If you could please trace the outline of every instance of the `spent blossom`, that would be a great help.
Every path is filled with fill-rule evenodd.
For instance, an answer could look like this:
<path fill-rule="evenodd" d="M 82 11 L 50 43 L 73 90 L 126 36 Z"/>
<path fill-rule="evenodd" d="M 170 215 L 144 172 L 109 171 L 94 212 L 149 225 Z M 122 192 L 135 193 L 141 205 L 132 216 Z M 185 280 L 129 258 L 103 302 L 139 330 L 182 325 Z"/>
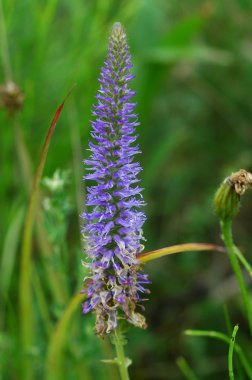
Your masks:
<path fill-rule="evenodd" d="M 86 241 L 86 253 L 89 259 L 85 265 L 90 269 L 90 275 L 85 278 L 85 291 L 87 299 L 83 304 L 83 314 L 93 310 L 96 315 L 96 333 L 101 336 L 114 330 L 117 326 L 119 319 L 126 319 L 132 324 L 142 328 L 146 327 L 145 318 L 136 310 L 143 300 L 141 295 L 150 292 L 143 287 L 149 283 L 147 275 L 143 273 L 136 256 L 144 249 L 140 241 L 144 240 L 142 233 L 142 227 L 146 218 L 141 209 L 144 205 L 139 184 L 138 173 L 142 170 L 140 164 L 134 161 L 134 156 L 140 153 L 139 147 L 134 144 L 137 138 L 135 128 L 138 124 L 137 115 L 134 111 L 136 104 L 130 101 L 135 94 L 129 87 L 129 83 L 134 77 L 131 73 L 131 59 L 125 33 L 120 23 L 116 23 L 113 27 L 109 41 L 107 57 L 99 78 L 100 88 L 96 96 L 97 102 L 94 106 L 91 136 L 94 140 L 89 145 L 91 153 L 89 159 L 84 161 L 90 173 L 86 175 L 85 179 L 91 181 L 87 190 L 86 211 L 83 215 L 84 222 L 83 231 Z"/>

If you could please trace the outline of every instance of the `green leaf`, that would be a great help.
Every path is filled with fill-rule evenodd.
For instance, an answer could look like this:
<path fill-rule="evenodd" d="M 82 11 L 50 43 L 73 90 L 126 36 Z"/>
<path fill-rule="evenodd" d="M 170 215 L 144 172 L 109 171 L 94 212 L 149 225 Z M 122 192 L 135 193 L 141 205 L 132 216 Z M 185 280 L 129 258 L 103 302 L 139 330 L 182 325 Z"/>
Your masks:
<path fill-rule="evenodd" d="M 24 206 L 20 206 L 17 210 L 13 219 L 9 226 L 4 242 L 1 261 L 1 277 L 0 275 L 1 291 L 5 296 L 8 292 L 16 258 L 17 250 L 20 239 L 21 232 L 24 218 L 24 210 L 25 212 Z"/>
<path fill-rule="evenodd" d="M 73 317 L 75 311 L 80 307 L 80 303 L 85 299 L 85 294 L 76 294 L 70 301 L 62 316 L 58 322 L 50 339 L 47 353 L 46 368 L 46 375 L 45 379 L 48 380 L 59 379 L 60 377 L 61 368 L 64 366 L 61 363 L 61 355 L 66 339 L 68 332 L 69 325 L 71 321 L 72 315 Z"/>

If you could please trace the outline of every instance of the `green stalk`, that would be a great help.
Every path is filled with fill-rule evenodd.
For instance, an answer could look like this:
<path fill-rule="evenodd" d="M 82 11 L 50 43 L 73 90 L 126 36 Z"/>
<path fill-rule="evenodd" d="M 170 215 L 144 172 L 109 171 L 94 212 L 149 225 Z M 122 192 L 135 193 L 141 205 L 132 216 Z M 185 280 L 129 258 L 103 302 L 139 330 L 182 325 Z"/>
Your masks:
<path fill-rule="evenodd" d="M 241 263 L 247 271 L 251 278 L 252 278 L 252 268 L 251 266 L 246 259 L 240 250 L 237 246 L 234 246 L 235 252 L 237 256 Z"/>
<path fill-rule="evenodd" d="M 42 322 L 43 322 L 43 326 L 47 337 L 49 337 L 50 336 L 53 329 L 52 323 L 50 319 L 50 315 L 47 301 L 46 296 L 44 293 L 44 289 L 39 276 L 36 270 L 34 270 L 33 273 L 32 279 L 32 283 L 34 290 L 35 295 L 39 310 L 40 317 Z"/>
<path fill-rule="evenodd" d="M 223 341 L 229 345 L 230 343 L 230 338 L 226 335 L 222 333 L 216 331 L 200 330 L 187 330 L 183 333 L 188 336 L 201 337 L 206 337 Z M 241 363 L 249 379 L 252 380 L 252 368 L 250 365 L 250 363 L 243 352 L 241 347 L 237 344 L 234 345 L 234 350 L 238 356 Z"/>
<path fill-rule="evenodd" d="M 0 0 L 0 50 L 3 67 L 5 80 L 7 81 L 11 81 L 12 77 L 12 75 L 10 61 L 8 46 L 6 32 L 4 15 L 3 8 L 2 0 Z"/>
<path fill-rule="evenodd" d="M 234 380 L 233 362 L 233 354 L 235 343 L 235 338 L 239 327 L 240 326 L 236 325 L 233 330 L 232 335 L 230 341 L 228 355 L 228 364 L 229 376 L 230 380 Z"/>
<path fill-rule="evenodd" d="M 179 368 L 187 380 L 197 380 L 197 378 L 195 374 L 194 374 L 192 370 L 189 366 L 185 359 L 183 357 L 179 357 L 177 360 L 177 364 Z"/>
<path fill-rule="evenodd" d="M 127 364 L 128 359 L 125 356 L 123 344 L 123 337 L 119 329 L 120 328 L 117 328 L 114 333 L 114 340 L 113 342 L 115 346 L 116 350 L 117 358 L 116 360 L 118 365 L 121 378 L 121 380 L 130 380 L 128 372 L 128 362 Z"/>
<path fill-rule="evenodd" d="M 252 311 L 248 293 L 246 287 L 242 273 L 237 256 L 237 249 L 233 242 L 232 233 L 232 224 L 231 220 L 221 220 L 220 223 L 222 234 L 222 238 L 227 248 L 232 267 L 239 285 L 244 305 L 245 310 L 248 320 L 251 336 L 252 334 Z"/>
<path fill-rule="evenodd" d="M 75 311 L 80 307 L 80 303 L 85 299 L 85 294 L 78 293 L 72 298 L 68 305 L 65 309 L 63 314 L 57 323 L 50 337 L 47 352 L 47 357 L 45 365 L 45 371 L 46 371 L 44 379 L 47 380 L 57 380 L 62 379 L 64 374 L 63 371 L 64 366 L 63 361 L 62 354 L 63 348 L 66 343 L 67 338 L 71 319 Z"/>

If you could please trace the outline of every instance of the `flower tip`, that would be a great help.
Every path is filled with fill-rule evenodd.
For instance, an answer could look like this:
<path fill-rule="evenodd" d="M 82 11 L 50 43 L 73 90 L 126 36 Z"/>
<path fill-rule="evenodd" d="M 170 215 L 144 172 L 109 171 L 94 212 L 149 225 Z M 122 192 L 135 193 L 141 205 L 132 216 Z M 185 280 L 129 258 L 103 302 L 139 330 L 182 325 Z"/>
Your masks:
<path fill-rule="evenodd" d="M 112 34 L 120 34 L 124 32 L 124 30 L 122 24 L 119 22 L 115 22 L 113 25 L 112 30 Z"/>

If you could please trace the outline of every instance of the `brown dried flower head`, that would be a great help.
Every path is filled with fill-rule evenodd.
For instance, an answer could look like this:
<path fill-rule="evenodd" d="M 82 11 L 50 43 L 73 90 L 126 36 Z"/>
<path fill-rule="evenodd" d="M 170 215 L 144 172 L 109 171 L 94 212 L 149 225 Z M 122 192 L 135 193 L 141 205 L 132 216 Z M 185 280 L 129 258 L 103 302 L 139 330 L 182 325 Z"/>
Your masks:
<path fill-rule="evenodd" d="M 0 106 L 7 109 L 10 115 L 11 114 L 12 115 L 22 107 L 25 98 L 24 94 L 18 86 L 17 84 L 11 81 L 7 81 L 6 83 L 0 86 Z"/>
<path fill-rule="evenodd" d="M 226 180 L 228 182 L 232 185 L 233 185 L 237 194 L 242 195 L 244 194 L 247 189 L 251 189 L 252 187 L 252 174 L 243 169 L 238 170 L 240 171 L 231 174 Z"/>

